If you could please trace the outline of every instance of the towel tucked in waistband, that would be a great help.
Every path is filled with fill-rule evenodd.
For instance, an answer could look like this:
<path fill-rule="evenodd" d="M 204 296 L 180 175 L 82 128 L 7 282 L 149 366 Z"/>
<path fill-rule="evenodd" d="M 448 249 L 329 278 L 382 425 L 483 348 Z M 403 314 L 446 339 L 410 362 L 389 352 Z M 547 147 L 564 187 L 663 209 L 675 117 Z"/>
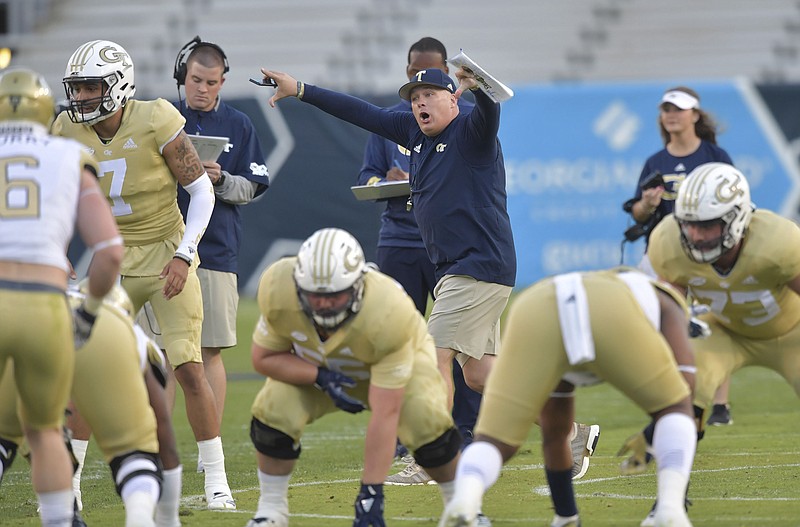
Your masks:
<path fill-rule="evenodd" d="M 590 321 L 587 297 L 580 273 L 570 273 L 557 276 L 553 279 L 556 291 L 556 297 L 562 337 L 570 365 L 576 365 L 595 360 L 595 349 Z"/>

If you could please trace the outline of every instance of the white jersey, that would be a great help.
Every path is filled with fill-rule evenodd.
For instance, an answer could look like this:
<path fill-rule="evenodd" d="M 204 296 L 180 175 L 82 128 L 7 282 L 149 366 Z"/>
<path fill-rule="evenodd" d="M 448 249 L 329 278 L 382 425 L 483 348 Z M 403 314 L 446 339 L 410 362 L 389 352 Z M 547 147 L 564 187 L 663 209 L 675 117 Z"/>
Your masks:
<path fill-rule="evenodd" d="M 72 140 L 50 136 L 43 126 L 29 123 L 8 124 L 0 128 L 0 218 L 0 260 L 45 265 L 69 270 L 66 251 L 74 232 L 82 171 L 89 156 L 80 144 Z"/>

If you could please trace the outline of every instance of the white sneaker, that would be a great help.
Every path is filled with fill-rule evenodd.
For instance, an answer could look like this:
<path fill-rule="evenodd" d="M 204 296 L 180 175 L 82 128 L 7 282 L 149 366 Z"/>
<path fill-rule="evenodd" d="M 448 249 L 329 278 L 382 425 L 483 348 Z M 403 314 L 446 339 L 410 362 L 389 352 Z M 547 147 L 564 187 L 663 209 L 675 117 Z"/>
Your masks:
<path fill-rule="evenodd" d="M 288 527 L 289 523 L 287 517 L 281 514 L 277 514 L 276 516 L 272 517 L 255 517 L 249 520 L 245 527 Z"/>
<path fill-rule="evenodd" d="M 424 469 L 417 464 L 412 456 L 407 456 L 402 459 L 408 461 L 408 465 L 398 473 L 387 477 L 384 483 L 386 485 L 396 485 L 400 486 L 417 485 L 435 485 L 436 483 L 427 473 Z"/>
<path fill-rule="evenodd" d="M 229 491 L 216 491 L 211 494 L 211 496 L 207 496 L 207 506 L 209 510 L 236 510 L 236 504 Z"/>
<path fill-rule="evenodd" d="M 557 515 L 552 520 L 550 527 L 581 527 L 580 517 L 576 514 L 575 516 L 565 517 Z"/>
<path fill-rule="evenodd" d="M 478 527 L 478 519 L 480 515 L 488 520 L 489 519 L 477 512 L 475 504 L 469 504 L 465 502 L 458 502 L 454 499 L 448 504 L 437 527 Z"/>
<path fill-rule="evenodd" d="M 492 523 L 490 519 L 485 515 L 483 513 L 479 513 L 477 516 L 476 527 L 492 527 Z"/>
<path fill-rule="evenodd" d="M 692 527 L 692 523 L 690 521 L 686 512 L 682 507 L 668 509 L 666 508 L 657 508 L 654 519 L 654 527 Z"/>
<path fill-rule="evenodd" d="M 587 425 L 574 423 L 576 433 L 571 442 L 572 455 L 573 459 L 572 477 L 573 481 L 582 478 L 588 470 L 589 464 L 589 458 L 593 455 L 599 439 L 600 429 L 599 425 Z"/>

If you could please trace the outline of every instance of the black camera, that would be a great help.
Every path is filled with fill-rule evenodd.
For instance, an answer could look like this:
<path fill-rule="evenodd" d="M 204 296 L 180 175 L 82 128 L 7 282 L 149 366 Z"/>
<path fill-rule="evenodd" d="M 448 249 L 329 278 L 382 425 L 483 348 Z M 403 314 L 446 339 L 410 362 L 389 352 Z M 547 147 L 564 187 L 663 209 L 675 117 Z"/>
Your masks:
<path fill-rule="evenodd" d="M 277 83 L 274 79 L 267 77 L 262 78 L 264 79 L 259 80 L 252 78 L 249 79 L 250 82 L 256 85 L 264 87 L 277 87 Z"/>
<path fill-rule="evenodd" d="M 655 188 L 659 186 L 664 186 L 664 181 L 662 173 L 660 171 L 656 170 L 645 177 L 640 183 L 640 189 L 645 190 Z"/>

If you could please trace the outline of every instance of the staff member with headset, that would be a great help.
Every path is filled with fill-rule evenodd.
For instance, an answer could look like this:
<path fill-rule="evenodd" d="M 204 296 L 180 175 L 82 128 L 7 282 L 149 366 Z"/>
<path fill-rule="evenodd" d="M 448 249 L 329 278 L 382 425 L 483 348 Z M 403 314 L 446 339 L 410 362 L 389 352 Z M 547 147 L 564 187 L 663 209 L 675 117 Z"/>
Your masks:
<path fill-rule="evenodd" d="M 206 231 L 198 247 L 200 263 L 197 273 L 201 283 L 204 311 L 201 344 L 205 372 L 215 396 L 218 413 L 222 421 L 226 390 L 226 374 L 220 349 L 236 346 L 236 320 L 238 304 L 238 256 L 241 243 L 242 225 L 240 208 L 265 192 L 269 184 L 268 171 L 255 129 L 249 117 L 221 100 L 220 94 L 229 66 L 226 55 L 218 45 L 203 41 L 197 36 L 181 49 L 176 58 L 174 74 L 178 87 L 178 101 L 174 103 L 186 120 L 185 130 L 187 134 L 228 137 L 228 144 L 217 160 L 201 160 L 212 182 L 216 199 L 214 209 Z M 188 193 L 178 188 L 178 203 L 182 213 L 186 215 L 189 199 Z M 180 86 L 184 86 L 186 101 L 181 101 Z"/>

